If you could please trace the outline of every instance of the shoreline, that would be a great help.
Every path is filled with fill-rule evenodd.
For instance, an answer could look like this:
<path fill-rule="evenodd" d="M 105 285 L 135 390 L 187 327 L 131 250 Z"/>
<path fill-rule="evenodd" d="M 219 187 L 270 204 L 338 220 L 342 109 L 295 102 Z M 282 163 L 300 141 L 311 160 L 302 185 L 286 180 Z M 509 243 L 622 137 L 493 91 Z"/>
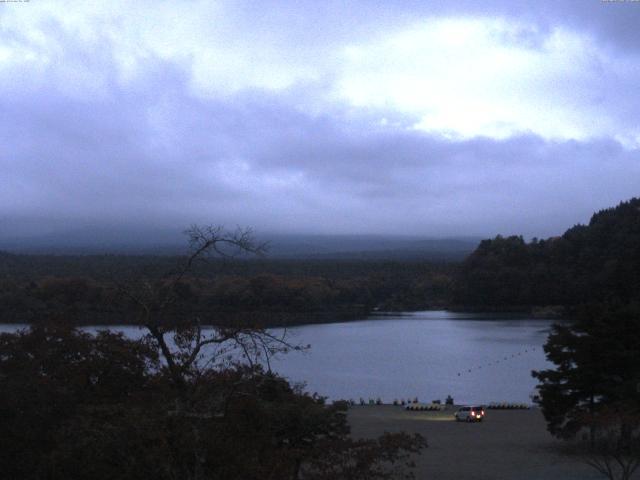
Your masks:
<path fill-rule="evenodd" d="M 486 315 L 487 318 L 480 317 L 474 318 L 453 318 L 449 320 L 505 321 L 517 319 L 536 320 L 563 320 L 563 316 L 547 310 L 493 309 L 477 309 L 454 307 L 450 308 L 438 307 L 439 308 L 412 310 L 401 310 L 397 311 L 391 310 L 373 310 L 368 313 L 339 311 L 301 314 L 286 312 L 271 312 L 261 313 L 260 316 L 291 317 L 280 321 L 256 323 L 260 328 L 281 328 L 298 327 L 323 324 L 332 324 L 382 320 L 387 320 L 394 317 L 404 317 L 409 318 L 420 312 L 446 312 L 452 314 Z M 132 322 L 107 322 L 69 322 L 78 327 L 138 327 L 139 324 Z M 219 312 L 214 314 L 220 316 L 227 315 L 231 318 L 239 318 L 245 315 L 249 318 L 255 318 L 256 312 L 234 313 Z M 0 320 L 0 325 L 28 326 L 40 322 L 18 321 L 14 319 L 7 321 Z M 214 324 L 208 323 L 201 326 L 213 328 Z"/>

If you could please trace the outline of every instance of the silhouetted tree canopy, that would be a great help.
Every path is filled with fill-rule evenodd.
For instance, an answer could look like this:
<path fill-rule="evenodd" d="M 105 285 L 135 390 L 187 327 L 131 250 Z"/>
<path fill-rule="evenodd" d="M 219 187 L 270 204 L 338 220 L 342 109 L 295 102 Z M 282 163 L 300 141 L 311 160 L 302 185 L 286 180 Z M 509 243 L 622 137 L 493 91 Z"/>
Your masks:
<path fill-rule="evenodd" d="M 555 325 L 544 348 L 548 359 L 555 364 L 555 368 L 532 373 L 540 382 L 541 405 L 550 433 L 565 438 L 570 438 L 592 423 L 593 416 L 606 409 L 609 413 L 614 406 L 628 413 L 640 414 L 640 305 L 612 306 L 591 304 L 581 308 L 572 324 Z"/>
<path fill-rule="evenodd" d="M 578 305 L 586 302 L 599 301 L 626 303 L 640 298 L 640 199 L 634 198 L 613 208 L 603 210 L 593 215 L 588 225 L 578 225 L 566 231 L 562 236 L 541 240 L 534 239 L 528 243 L 518 236 L 505 237 L 499 236 L 492 240 L 484 240 L 462 265 L 455 284 L 454 303 L 460 305 L 483 307 L 511 307 L 543 305 Z"/>
<path fill-rule="evenodd" d="M 178 390 L 168 369 L 158 359 L 160 354 L 149 342 L 128 340 L 120 334 L 105 331 L 92 335 L 56 323 L 0 336 L 0 468 L 3 478 L 38 479 L 199 479 L 369 479 L 410 478 L 410 455 L 426 446 L 422 437 L 396 433 L 372 440 L 353 440 L 349 436 L 344 404 L 326 405 L 322 398 L 308 395 L 288 384 L 285 380 L 258 367 L 240 366 L 220 369 L 206 368 L 187 378 L 186 389 Z"/>

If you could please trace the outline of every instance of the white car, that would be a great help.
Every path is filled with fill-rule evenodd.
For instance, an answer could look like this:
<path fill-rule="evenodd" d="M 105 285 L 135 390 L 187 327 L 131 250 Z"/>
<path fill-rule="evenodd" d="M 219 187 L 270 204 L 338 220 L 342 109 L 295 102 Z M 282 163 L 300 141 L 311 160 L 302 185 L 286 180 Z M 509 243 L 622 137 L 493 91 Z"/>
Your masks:
<path fill-rule="evenodd" d="M 456 421 L 479 422 L 483 420 L 485 413 L 483 406 L 463 406 L 454 414 Z"/>

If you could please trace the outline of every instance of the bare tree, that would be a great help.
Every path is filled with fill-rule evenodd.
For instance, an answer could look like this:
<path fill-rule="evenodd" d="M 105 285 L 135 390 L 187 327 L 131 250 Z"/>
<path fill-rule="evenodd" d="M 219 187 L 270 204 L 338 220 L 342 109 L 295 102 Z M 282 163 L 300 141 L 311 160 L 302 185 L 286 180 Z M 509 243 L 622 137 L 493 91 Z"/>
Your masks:
<path fill-rule="evenodd" d="M 175 408 L 169 414 L 180 419 L 183 427 L 189 430 L 192 440 L 192 467 L 179 476 L 196 480 L 204 478 L 204 466 L 206 462 L 206 444 L 203 440 L 204 424 L 216 416 L 223 415 L 235 390 L 211 392 L 212 383 L 207 381 L 206 377 L 217 362 L 224 361 L 238 364 L 243 360 L 251 366 L 264 362 L 270 371 L 270 358 L 277 354 L 300 348 L 288 342 L 285 329 L 277 336 L 261 326 L 250 322 L 246 319 L 202 319 L 200 314 L 184 311 L 177 305 L 180 297 L 180 285 L 193 270 L 198 262 L 205 261 L 209 256 L 224 257 L 234 257 L 238 255 L 264 255 L 267 245 L 255 242 L 251 229 L 238 229 L 230 232 L 219 226 L 202 226 L 192 225 L 185 233 L 189 240 L 189 253 L 183 257 L 175 270 L 155 278 L 140 276 L 117 282 L 117 289 L 133 306 L 136 312 L 136 323 L 146 329 L 148 333 L 143 339 L 159 349 L 165 361 L 167 370 L 176 389 Z"/>
<path fill-rule="evenodd" d="M 640 416 L 633 405 L 610 407 L 589 416 L 586 421 L 590 428 L 591 434 L 590 438 L 579 443 L 578 448 L 584 461 L 607 478 L 611 480 L 630 480 L 635 472 L 640 466 Z"/>
<path fill-rule="evenodd" d="M 216 361 L 241 358 L 251 365 L 264 362 L 270 371 L 270 358 L 279 353 L 302 348 L 288 342 L 285 329 L 277 336 L 246 318 L 238 320 L 202 318 L 198 315 L 170 311 L 179 299 L 180 285 L 199 263 L 212 256 L 226 258 L 241 255 L 264 255 L 267 245 L 256 242 L 251 229 L 238 229 L 230 232 L 219 226 L 202 226 L 194 225 L 185 231 L 189 242 L 189 253 L 184 256 L 176 269 L 157 278 L 140 277 L 116 282 L 118 291 L 132 303 L 136 311 L 136 323 L 148 331 L 146 339 L 156 345 L 165 360 L 167 368 L 176 387 L 183 389 L 188 378 L 197 374 L 202 366 L 212 366 Z"/>

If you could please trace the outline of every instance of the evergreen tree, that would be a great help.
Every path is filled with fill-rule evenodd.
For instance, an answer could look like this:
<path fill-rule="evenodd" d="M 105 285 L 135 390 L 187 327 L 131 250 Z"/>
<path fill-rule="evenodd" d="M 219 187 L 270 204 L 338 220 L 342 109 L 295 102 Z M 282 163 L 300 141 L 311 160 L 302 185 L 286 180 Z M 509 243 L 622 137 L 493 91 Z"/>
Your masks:
<path fill-rule="evenodd" d="M 640 308 L 636 305 L 617 307 L 601 305 L 592 305 L 583 308 L 577 314 L 577 321 L 570 325 L 555 325 L 544 348 L 548 359 L 557 366 L 555 370 L 533 371 L 533 376 L 540 380 L 541 407 L 551 433 L 561 438 L 571 438 L 584 428 L 589 428 L 593 439 L 595 425 L 594 416 L 605 409 L 618 408 L 628 413 L 640 411 Z"/>

